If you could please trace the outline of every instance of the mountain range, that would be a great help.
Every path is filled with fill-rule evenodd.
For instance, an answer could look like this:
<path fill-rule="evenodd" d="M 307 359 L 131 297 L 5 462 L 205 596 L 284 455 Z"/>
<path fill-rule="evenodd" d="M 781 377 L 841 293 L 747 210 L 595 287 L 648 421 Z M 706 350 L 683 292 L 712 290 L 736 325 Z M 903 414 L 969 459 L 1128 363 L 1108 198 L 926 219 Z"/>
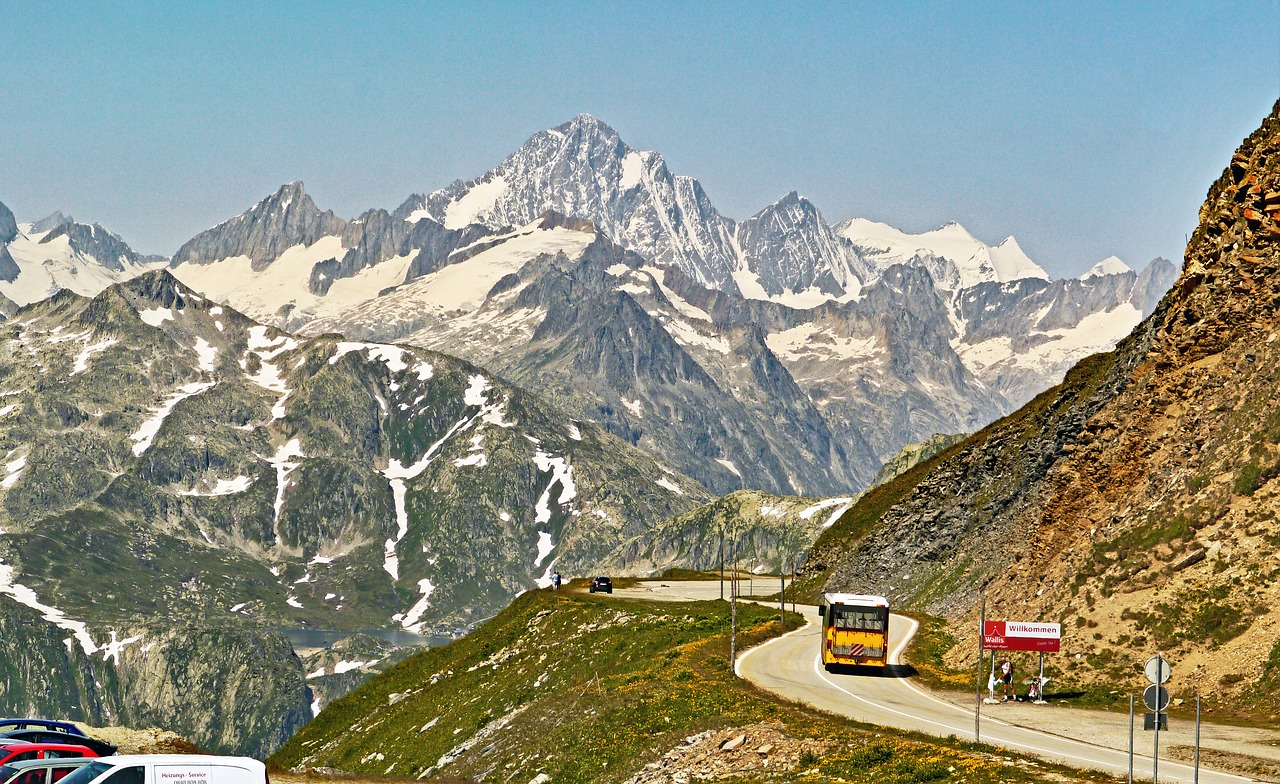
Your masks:
<path fill-rule="evenodd" d="M 972 432 L 1052 385 L 1079 358 L 1109 347 L 1147 314 L 1176 274 L 1175 266 L 1159 258 L 1138 274 L 1112 258 L 1079 279 L 1052 281 L 1011 239 L 988 247 L 954 224 L 915 236 L 860 218 L 829 226 L 814 204 L 793 192 L 746 220 L 733 221 L 718 212 L 696 179 L 671 173 L 660 153 L 632 150 L 612 128 L 588 114 L 538 134 L 483 176 L 409 198 L 393 212 L 372 208 L 349 222 L 317 207 L 300 182 L 288 184 L 244 213 L 195 236 L 168 261 L 173 273 L 197 291 L 266 324 L 310 336 L 332 331 L 369 341 L 407 341 L 463 357 L 521 383 L 544 388 L 566 412 L 664 458 L 717 494 L 748 487 L 781 494 L 836 495 L 867 486 L 885 459 L 936 432 Z M 23 285 L 0 291 L 21 306 L 61 285 L 87 294 L 159 263 L 117 246 L 98 252 L 88 240 L 115 236 L 58 216 L 7 230 Z M 68 227 L 65 252 L 53 253 L 59 225 Z M 557 297 L 569 292 L 585 301 L 557 310 Z M 80 265 L 75 275 L 49 275 L 55 265 Z M 52 259 L 36 263 L 32 245 Z"/>
<path fill-rule="evenodd" d="M 57 214 L 30 223 L 0 214 L 0 598 L 13 667 L 27 673 L 80 672 L 74 683 L 53 684 L 47 675 L 25 679 L 21 705 L 79 705 L 99 718 L 165 707 L 160 719 L 215 749 L 271 749 L 312 714 L 299 662 L 272 628 L 459 632 L 561 571 L 569 574 L 711 564 L 713 534 L 731 518 L 748 534 L 752 567 L 777 566 L 826 527 L 905 445 L 981 428 L 1055 382 L 1078 358 L 1109 347 L 1153 309 L 1177 270 L 1159 258 L 1139 274 L 1110 259 L 1079 279 L 1051 280 L 1010 240 L 990 248 L 954 225 L 917 236 L 856 219 L 832 228 L 812 203 L 792 193 L 743 222 L 720 216 L 696 180 L 671 173 L 658 153 L 632 151 L 609 126 L 585 115 L 537 135 L 488 174 L 348 221 L 320 209 L 297 181 L 185 243 L 171 259 L 140 256 L 108 230 Z M 220 694 L 253 692 L 240 703 L 252 738 L 182 711 L 175 679 L 197 671 Z M 246 686 L 254 658 L 272 662 L 272 682 Z M 198 651 L 214 639 L 240 641 L 202 659 Z"/>
<path fill-rule="evenodd" d="M 1113 344 L 1146 314 L 1176 274 L 1175 265 L 1159 259 L 1137 274 L 1114 259 L 1078 279 L 1053 281 L 1009 239 L 992 249 L 954 225 L 912 236 L 882 225 L 852 219 L 832 228 L 813 204 L 793 192 L 746 221 L 734 222 L 718 213 L 696 180 L 671 173 L 659 153 L 634 151 L 606 124 L 584 115 L 535 136 L 490 172 L 425 196 L 414 195 L 392 213 L 373 209 L 347 224 L 316 208 L 300 183 L 291 183 L 239 216 L 197 236 L 174 255 L 172 271 L 189 285 L 268 323 L 309 335 L 332 331 L 372 340 L 406 340 L 462 356 L 522 383 L 550 384 L 574 416 L 599 422 L 611 433 L 661 454 L 717 494 L 745 487 L 786 494 L 832 495 L 867 486 L 882 462 L 906 445 L 940 432 L 972 432 L 1056 382 L 1075 360 Z M 575 277 L 575 295 L 607 290 L 600 279 L 584 287 L 579 270 L 585 249 L 597 240 L 636 255 L 627 278 L 613 281 L 617 301 L 634 300 L 640 307 L 600 303 L 574 312 L 590 321 L 574 330 L 542 322 L 552 303 L 534 301 L 547 285 L 529 285 L 535 269 L 520 271 L 540 255 L 564 254 L 555 274 Z M 565 360 L 584 357 L 583 332 L 633 320 L 620 356 L 593 365 L 630 369 L 602 376 Z M 709 393 L 692 400 L 682 377 L 645 375 L 654 365 L 641 359 L 674 351 Z"/>

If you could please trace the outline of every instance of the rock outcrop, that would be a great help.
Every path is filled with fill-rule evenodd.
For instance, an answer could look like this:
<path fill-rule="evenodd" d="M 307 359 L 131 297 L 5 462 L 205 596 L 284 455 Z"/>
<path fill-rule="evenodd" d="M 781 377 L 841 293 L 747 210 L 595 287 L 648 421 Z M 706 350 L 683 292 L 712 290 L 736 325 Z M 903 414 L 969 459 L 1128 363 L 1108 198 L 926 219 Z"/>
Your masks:
<path fill-rule="evenodd" d="M 238 256 L 250 257 L 254 269 L 261 270 L 290 248 L 297 245 L 310 246 L 322 237 L 341 234 L 346 228 L 346 223 L 329 211 L 320 212 L 300 182 L 291 182 L 243 214 L 203 232 L 187 242 L 173 255 L 172 264 L 177 265 L 186 263 L 201 264 Z"/>

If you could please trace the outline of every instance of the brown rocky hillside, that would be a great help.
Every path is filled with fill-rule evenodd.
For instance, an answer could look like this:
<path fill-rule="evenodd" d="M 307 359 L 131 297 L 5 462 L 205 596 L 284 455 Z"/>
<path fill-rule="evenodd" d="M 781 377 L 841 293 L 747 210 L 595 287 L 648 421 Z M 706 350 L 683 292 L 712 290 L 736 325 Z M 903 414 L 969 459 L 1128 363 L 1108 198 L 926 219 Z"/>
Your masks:
<path fill-rule="evenodd" d="M 809 574 L 833 589 L 885 592 L 897 603 L 946 616 L 961 644 L 949 654 L 955 662 L 973 654 L 977 601 L 985 590 L 990 617 L 1064 622 L 1064 654 L 1054 658 L 1068 682 L 1106 684 L 1125 693 L 1146 683 L 1133 665 L 1162 650 L 1176 663 L 1176 693 L 1211 695 L 1212 705 L 1274 719 L 1280 708 L 1280 531 L 1280 173 L 1280 101 L 1258 130 L 1245 140 L 1220 178 L 1212 185 L 1186 252 L 1183 275 L 1153 314 L 1112 352 L 1084 359 L 1056 386 L 1020 410 L 866 496 L 818 541 L 808 561 Z"/>

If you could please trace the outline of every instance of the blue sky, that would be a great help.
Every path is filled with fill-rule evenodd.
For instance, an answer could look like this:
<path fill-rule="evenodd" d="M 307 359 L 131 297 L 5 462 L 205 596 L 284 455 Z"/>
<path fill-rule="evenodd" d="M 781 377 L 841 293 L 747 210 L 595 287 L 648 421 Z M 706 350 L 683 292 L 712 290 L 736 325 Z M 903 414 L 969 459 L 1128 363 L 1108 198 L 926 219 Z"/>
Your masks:
<path fill-rule="evenodd" d="M 302 179 L 318 205 L 345 217 L 481 174 L 536 132 L 587 111 L 614 126 L 632 147 L 662 151 L 673 171 L 698 177 L 721 213 L 743 219 L 795 188 L 816 203 L 830 222 L 860 215 L 918 232 L 957 219 L 985 242 L 1015 234 L 1025 250 L 1055 276 L 1076 275 L 1111 253 L 1138 267 L 1156 254 L 1178 259 L 1205 193 L 1236 147 L 1280 98 L 1280 0 L 1246 3 L 1027 3 L 766 5 L 539 3 L 337 5 L 333 4 L 0 4 L 0 199 L 25 220 L 59 209 L 112 228 L 140 251 L 169 254 L 194 234 L 241 211 L 289 180 Z"/>

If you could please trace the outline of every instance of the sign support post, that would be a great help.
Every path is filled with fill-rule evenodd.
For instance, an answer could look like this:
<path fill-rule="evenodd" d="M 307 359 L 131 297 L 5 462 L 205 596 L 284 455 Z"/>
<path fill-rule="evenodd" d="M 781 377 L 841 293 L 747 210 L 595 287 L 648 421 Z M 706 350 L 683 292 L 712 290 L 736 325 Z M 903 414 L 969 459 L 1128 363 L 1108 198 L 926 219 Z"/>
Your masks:
<path fill-rule="evenodd" d="M 1041 651 L 1039 657 L 1039 670 L 1037 686 L 1037 699 L 1034 701 L 1038 704 L 1046 704 L 1044 697 L 1043 690 L 1045 682 L 1044 675 L 1044 651 Z"/>
<path fill-rule="evenodd" d="M 980 726 L 982 674 L 984 661 L 985 647 L 985 631 L 986 623 L 985 618 L 986 600 L 984 592 L 981 608 L 979 634 L 979 647 L 977 661 L 977 679 L 975 694 L 975 743 L 980 742 Z"/>
<path fill-rule="evenodd" d="M 1153 784 L 1158 784 L 1159 739 L 1161 711 L 1161 706 L 1158 695 L 1160 687 L 1159 684 L 1163 683 L 1165 679 L 1164 672 L 1164 660 L 1162 655 L 1158 654 L 1156 658 L 1156 685 L 1157 695 L 1155 717 L 1154 746 L 1153 761 Z"/>
<path fill-rule="evenodd" d="M 1128 758 L 1128 784 L 1133 784 L 1134 739 L 1134 697 L 1131 693 L 1129 703 L 1129 735 Z"/>
<path fill-rule="evenodd" d="M 1197 693 L 1196 702 L 1196 728 L 1195 743 L 1194 784 L 1199 784 L 1200 756 L 1200 739 L 1201 717 L 1201 696 Z"/>

